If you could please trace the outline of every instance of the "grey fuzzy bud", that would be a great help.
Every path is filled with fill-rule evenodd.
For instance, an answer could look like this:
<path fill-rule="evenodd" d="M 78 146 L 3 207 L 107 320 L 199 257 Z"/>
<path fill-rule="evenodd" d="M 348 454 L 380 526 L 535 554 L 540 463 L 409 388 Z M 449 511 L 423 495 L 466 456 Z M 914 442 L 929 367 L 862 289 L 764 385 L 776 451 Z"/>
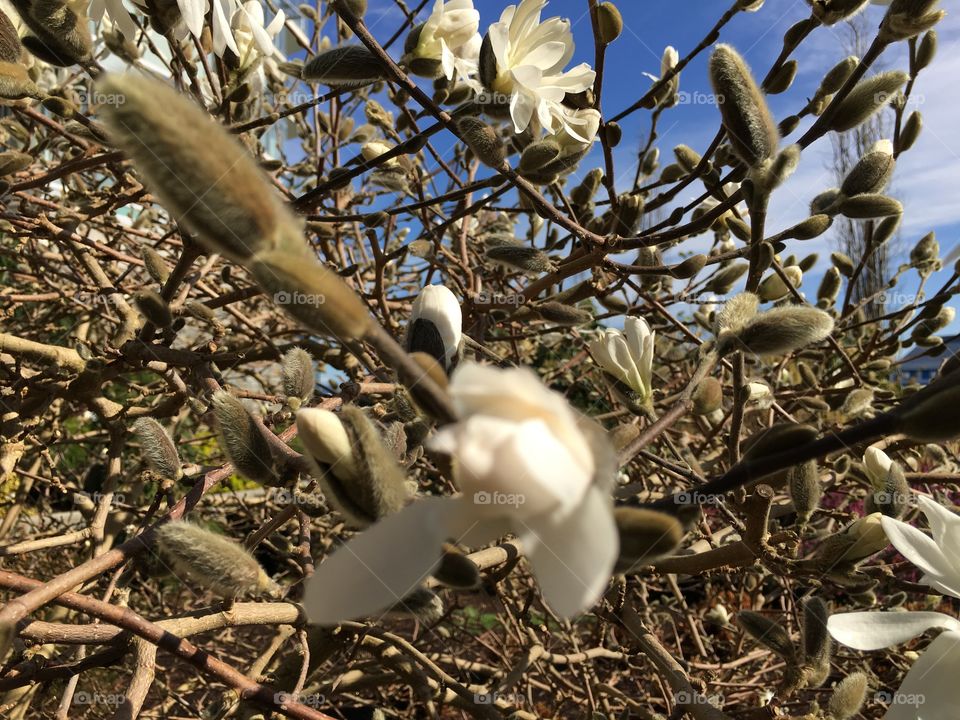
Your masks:
<path fill-rule="evenodd" d="M 794 659 L 796 652 L 792 642 L 786 630 L 775 621 L 759 613 L 748 610 L 741 610 L 736 617 L 742 628 L 755 640 L 761 643 L 785 660 L 790 661 Z"/>
<path fill-rule="evenodd" d="M 93 43 L 89 28 L 88 16 L 79 14 L 73 10 L 81 6 L 57 0 L 15 0 L 14 4 L 19 12 L 21 19 L 33 34 L 22 38 L 22 43 L 33 55 L 50 64 L 63 67 L 86 63 L 92 60 Z"/>
<path fill-rule="evenodd" d="M 321 82 L 332 87 L 355 88 L 388 78 L 386 68 L 380 60 L 365 47 L 353 45 L 336 48 L 320 53 L 307 62 L 301 70 L 301 76 L 304 80 Z"/>
<path fill-rule="evenodd" d="M 805 663 L 814 667 L 821 667 L 829 664 L 832 646 L 832 639 L 828 630 L 827 622 L 829 617 L 829 609 L 826 603 L 819 597 L 812 597 L 803 604 L 802 628 L 803 646 Z"/>
<path fill-rule="evenodd" d="M 849 675 L 836 685 L 828 705 L 828 710 L 831 720 L 847 720 L 858 714 L 863 706 L 869 685 L 867 675 L 860 670 Z"/>
<path fill-rule="evenodd" d="M 479 586 L 481 581 L 480 571 L 476 564 L 455 546 L 447 544 L 444 548 L 444 552 L 439 564 L 432 574 L 439 581 L 449 587 L 464 589 L 471 589 Z"/>
<path fill-rule="evenodd" d="M 283 387 L 288 403 L 294 410 L 298 409 L 301 403 L 308 401 L 313 394 L 315 385 L 315 370 L 312 358 L 307 352 L 299 348 L 291 348 L 282 358 L 282 373 Z"/>
<path fill-rule="evenodd" d="M 503 143 L 493 126 L 476 117 L 465 116 L 457 119 L 457 128 L 463 140 L 479 160 L 488 166 L 497 169 L 504 163 L 506 155 Z"/>
<path fill-rule="evenodd" d="M 167 303 L 157 292 L 150 290 L 143 290 L 134 295 L 134 302 L 139 310 L 148 321 L 161 328 L 167 328 L 171 326 L 173 321 L 173 316 Z"/>
<path fill-rule="evenodd" d="M 531 173 L 539 173 L 547 165 L 557 158 L 561 152 L 560 147 L 556 142 L 549 140 L 534 142 L 524 149 L 521 155 L 519 166 L 519 172 L 524 175 Z"/>
<path fill-rule="evenodd" d="M 421 587 L 416 589 L 386 611 L 388 615 L 401 618 L 413 616 L 426 625 L 431 625 L 444 616 L 445 607 L 441 598 L 432 591 L 425 587 Z"/>
<path fill-rule="evenodd" d="M 716 47 L 709 61 L 710 80 L 718 103 L 727 137 L 734 151 L 741 160 L 751 168 L 765 160 L 772 158 L 779 144 L 779 132 L 763 96 L 745 62 L 731 46 L 721 44 Z"/>
<path fill-rule="evenodd" d="M 803 525 L 809 520 L 814 511 L 818 508 L 823 493 L 816 462 L 812 460 L 790 468 L 788 475 L 788 489 L 798 517 L 798 524 Z"/>
<path fill-rule="evenodd" d="M 590 312 L 574 306 L 558 302 L 551 301 L 547 301 L 538 304 L 534 309 L 543 319 L 560 325 L 569 326 L 574 326 L 586 324 L 593 321 L 593 316 Z"/>
<path fill-rule="evenodd" d="M 278 594 L 279 588 L 266 574 L 252 555 L 235 541 L 185 521 L 172 521 L 157 529 L 157 546 L 177 574 L 182 574 L 225 599 L 231 599 L 243 596 L 274 596 Z"/>
<path fill-rule="evenodd" d="M 626 507 L 615 508 L 614 515 L 620 538 L 619 556 L 615 568 L 617 573 L 625 573 L 634 568 L 652 563 L 657 559 L 672 554 L 680 544 L 684 535 L 684 529 L 679 520 L 672 515 L 646 508 Z"/>
<path fill-rule="evenodd" d="M 488 248 L 484 254 L 487 259 L 511 268 L 534 274 L 549 272 L 554 268 L 547 254 L 541 250 L 526 246 L 505 244 Z"/>
<path fill-rule="evenodd" d="M 410 498 L 405 474 L 392 453 L 384 444 L 378 430 L 361 409 L 354 406 L 345 406 L 339 415 L 323 410 L 303 409 L 297 415 L 297 426 L 309 460 L 328 500 L 355 526 L 362 528 L 402 509 Z"/>
<path fill-rule="evenodd" d="M 273 466 L 273 459 L 269 443 L 260 427 L 241 401 L 225 391 L 219 391 L 213 395 L 212 404 L 221 448 L 239 473 L 248 479 L 261 484 L 278 485 L 278 478 Z"/>
<path fill-rule="evenodd" d="M 850 76 L 859 63 L 859 59 L 855 56 L 848 56 L 835 65 L 824 77 L 817 92 L 817 96 L 823 96 L 830 95 L 838 91 Z"/>
<path fill-rule="evenodd" d="M 717 271 L 708 284 L 708 289 L 712 292 L 718 294 L 727 294 L 732 289 L 734 284 L 746 273 L 749 268 L 748 263 L 732 263 Z"/>
<path fill-rule="evenodd" d="M 918 111 L 913 111 L 906 119 L 903 124 L 898 140 L 898 151 L 902 153 L 910 149 L 915 143 L 918 138 L 923 126 L 922 114 Z"/>
<path fill-rule="evenodd" d="M 157 251 L 150 247 L 146 247 L 142 252 L 145 268 L 152 279 L 159 284 L 164 284 L 168 278 L 170 273 L 169 269 L 163 259 Z"/>
<path fill-rule="evenodd" d="M 908 81 L 909 77 L 904 71 L 885 71 L 877 74 L 861 82 L 842 100 L 829 124 L 830 129 L 839 132 L 843 132 L 858 126 L 893 99 L 894 94 Z"/>
<path fill-rule="evenodd" d="M 775 308 L 756 317 L 745 325 L 742 329 L 728 336 L 718 349 L 723 353 L 738 349 L 760 355 L 787 353 L 820 341 L 827 337 L 833 329 L 834 321 L 830 315 L 820 310 L 805 306 L 789 306 Z"/>
<path fill-rule="evenodd" d="M 881 194 L 863 193 L 843 200 L 839 205 L 838 209 L 845 216 L 852 219 L 865 219 L 901 215 L 903 211 L 903 205 L 895 199 Z"/>
<path fill-rule="evenodd" d="M 770 77 L 768 81 L 764 83 L 762 88 L 765 93 L 771 95 L 778 94 L 786 91 L 792 84 L 796 76 L 798 68 L 798 64 L 796 60 L 789 60 L 781 66 L 774 75 Z"/>
<path fill-rule="evenodd" d="M 831 255 L 831 259 L 836 269 L 845 277 L 851 277 L 855 269 L 855 265 L 852 259 L 848 256 L 839 252 L 833 252 Z"/>
<path fill-rule="evenodd" d="M 133 425 L 133 430 L 140 444 L 142 453 L 150 468 L 161 477 L 168 480 L 175 481 L 182 477 L 181 461 L 176 447 L 166 430 L 158 421 L 152 418 L 144 417 L 137 420 Z"/>
<path fill-rule="evenodd" d="M 716 316 L 716 332 L 718 336 L 725 331 L 732 332 L 738 332 L 748 324 L 756 315 L 759 304 L 759 298 L 751 293 L 741 293 L 728 300 Z"/>
<path fill-rule="evenodd" d="M 863 193 L 880 193 L 887 185 L 893 173 L 895 162 L 891 149 L 884 148 L 866 153 L 847 174 L 841 186 L 841 192 L 849 197 Z"/>
<path fill-rule="evenodd" d="M 826 214 L 815 214 L 779 234 L 779 239 L 787 239 L 808 240 L 818 237 L 828 230 L 832 224 L 833 220 L 831 216 Z"/>

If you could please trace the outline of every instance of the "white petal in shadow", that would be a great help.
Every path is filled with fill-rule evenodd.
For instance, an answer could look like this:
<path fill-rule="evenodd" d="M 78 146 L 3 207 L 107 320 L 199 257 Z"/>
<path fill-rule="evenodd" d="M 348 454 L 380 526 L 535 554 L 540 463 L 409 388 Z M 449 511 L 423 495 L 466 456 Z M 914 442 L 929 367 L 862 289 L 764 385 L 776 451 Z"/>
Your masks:
<path fill-rule="evenodd" d="M 947 585 L 952 585 L 956 573 L 943 551 L 934 540 L 913 526 L 898 520 L 885 516 L 881 518 L 882 527 L 890 542 L 904 557 L 927 574 Z"/>
<path fill-rule="evenodd" d="M 522 533 L 533 537 L 536 541 L 526 543 L 524 548 L 545 599 L 558 615 L 569 618 L 592 607 L 608 584 L 619 549 L 619 538 L 612 512 L 612 503 L 609 495 L 597 486 L 591 486 L 580 505 L 569 516 L 558 522 L 552 522 L 546 519 L 542 523 L 527 522 Z"/>
<path fill-rule="evenodd" d="M 933 612 L 854 612 L 832 615 L 828 621 L 828 631 L 840 643 L 859 650 L 875 650 L 892 646 L 911 640 L 930 628 L 944 628 L 950 630 L 960 630 L 960 621 L 945 614 Z"/>
<path fill-rule="evenodd" d="M 885 720 L 956 720 L 957 708 L 960 704 L 960 683 L 956 682 L 960 674 L 960 631 L 947 631 L 938 636 L 926 649 L 910 669 L 896 694 L 885 716 Z"/>
<path fill-rule="evenodd" d="M 314 624 L 329 625 L 378 613 L 395 604 L 420 585 L 435 568 L 441 556 L 443 543 L 449 535 L 448 517 L 454 498 L 424 498 L 413 503 L 401 511 L 382 520 L 358 535 L 322 562 L 307 583 L 303 604 L 309 621 Z"/>

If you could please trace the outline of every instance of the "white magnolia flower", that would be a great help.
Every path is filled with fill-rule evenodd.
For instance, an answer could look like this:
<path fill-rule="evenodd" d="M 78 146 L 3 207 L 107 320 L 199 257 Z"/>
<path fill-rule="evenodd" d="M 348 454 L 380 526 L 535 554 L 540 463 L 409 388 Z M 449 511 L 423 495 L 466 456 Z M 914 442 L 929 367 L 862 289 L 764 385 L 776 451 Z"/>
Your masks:
<path fill-rule="evenodd" d="M 566 122 L 560 104 L 566 93 L 574 94 L 591 88 L 596 74 L 586 62 L 564 71 L 574 52 L 574 43 L 569 21 L 556 17 L 540 23 L 540 15 L 547 0 L 522 0 L 519 5 L 511 5 L 504 10 L 498 22 L 491 25 L 488 32 L 497 67 L 497 73 L 492 89 L 510 96 L 510 110 L 515 132 L 519 133 L 525 130 L 535 115 L 542 127 L 549 128 L 555 119 Z M 576 126 L 567 125 L 568 133 L 578 135 Z"/>
<path fill-rule="evenodd" d="M 648 402 L 652 395 L 652 368 L 655 338 L 655 334 L 643 318 L 628 317 L 625 321 L 624 332 L 614 329 L 602 330 L 600 337 L 589 344 L 589 352 L 604 371 L 629 387 L 638 395 L 641 402 Z"/>
<path fill-rule="evenodd" d="M 232 18 L 231 25 L 238 50 L 237 54 L 240 60 L 240 67 L 245 69 L 261 58 L 276 57 L 282 60 L 283 56 L 274 44 L 274 40 L 284 26 L 285 14 L 281 9 L 269 24 L 265 26 L 265 15 L 259 0 L 247 0 L 238 7 Z"/>
<path fill-rule="evenodd" d="M 875 447 L 868 447 L 863 456 L 863 462 L 868 476 L 875 486 L 882 487 L 886 482 L 893 462 L 889 456 L 883 451 Z"/>
<path fill-rule="evenodd" d="M 906 675 L 885 716 L 886 720 L 953 720 L 956 716 L 956 706 L 960 704 L 960 685 L 955 681 L 960 672 L 960 621 L 951 616 L 935 612 L 856 612 L 833 615 L 828 622 L 828 628 L 833 637 L 843 644 L 862 650 L 875 650 L 906 642 L 933 628 L 944 630 L 925 650 Z M 920 496 L 918 503 L 931 528 L 933 538 L 908 524 L 889 517 L 880 519 L 887 537 L 900 553 L 925 573 L 921 581 L 946 594 L 960 598 L 960 518 L 929 498 Z M 874 461 L 882 462 L 876 455 Z"/>
<path fill-rule="evenodd" d="M 455 295 L 443 285 L 429 285 L 424 288 L 413 304 L 408 334 L 407 347 L 408 351 L 421 351 L 426 352 L 443 361 L 447 370 L 451 369 L 458 354 L 462 338 L 462 312 L 460 304 Z"/>
<path fill-rule="evenodd" d="M 176 0 L 183 20 L 188 32 L 198 39 L 202 37 L 205 15 L 211 9 L 211 28 L 214 53 L 218 56 L 222 56 L 226 48 L 230 48 L 233 53 L 240 57 L 240 52 L 231 30 L 230 22 L 239 7 L 239 0 Z"/>
<path fill-rule="evenodd" d="M 105 16 L 112 22 L 128 41 L 134 41 L 139 31 L 131 12 L 124 4 L 122 0 L 91 0 L 88 9 L 88 17 L 96 23 L 101 22 Z"/>
<path fill-rule="evenodd" d="M 469 546 L 485 544 L 511 531 L 518 536 L 545 598 L 557 613 L 568 618 L 594 605 L 607 585 L 618 553 L 618 534 L 613 517 L 607 463 L 596 457 L 578 416 L 562 396 L 544 387 L 532 370 L 500 369 L 468 362 L 454 373 L 448 390 L 459 422 L 444 427 L 428 442 L 432 449 L 453 455 L 461 496 L 422 498 L 371 527 L 323 562 L 307 584 L 304 606 L 312 623 L 330 624 L 375 613 L 395 603 L 419 585 L 437 567 L 443 542 L 452 539 Z"/>
<path fill-rule="evenodd" d="M 452 80 L 456 72 L 463 78 L 476 73 L 478 55 L 482 39 L 478 32 L 480 15 L 478 11 L 474 9 L 472 0 L 436 0 L 431 14 L 420 30 L 417 44 L 412 53 L 414 57 L 440 61 L 444 76 Z"/>
<path fill-rule="evenodd" d="M 601 120 L 600 112 L 593 108 L 573 109 L 561 105 L 551 130 L 552 134 L 547 137 L 559 145 L 561 151 L 558 159 L 564 158 L 585 153 L 593 143 L 598 133 Z M 576 129 L 572 134 L 571 128 Z"/>
<path fill-rule="evenodd" d="M 667 46 L 664 51 L 661 57 L 661 64 L 659 76 L 644 72 L 642 74 L 649 78 L 655 84 L 662 78 L 667 76 L 677 65 L 679 61 L 679 55 L 676 49 L 671 46 Z M 674 104 L 676 94 L 679 87 L 679 74 L 677 74 L 658 91 L 653 99 L 656 104 L 668 107 Z"/>
<path fill-rule="evenodd" d="M 378 140 L 372 140 L 361 146 L 361 154 L 366 161 L 371 161 L 383 154 L 387 153 L 394 149 L 394 146 Z M 384 161 L 381 165 L 387 167 L 399 165 L 399 159 L 395 157 Z"/>

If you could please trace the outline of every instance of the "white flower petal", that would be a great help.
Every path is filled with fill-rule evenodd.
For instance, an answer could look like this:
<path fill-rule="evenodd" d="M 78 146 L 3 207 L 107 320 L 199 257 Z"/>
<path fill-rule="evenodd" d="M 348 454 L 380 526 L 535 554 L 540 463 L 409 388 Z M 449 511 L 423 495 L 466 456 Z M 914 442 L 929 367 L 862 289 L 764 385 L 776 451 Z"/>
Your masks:
<path fill-rule="evenodd" d="M 885 716 L 885 720 L 955 720 L 960 699 L 960 683 L 956 682 L 960 674 L 960 632 L 948 631 L 939 635 L 926 649 L 910 669 L 896 694 Z"/>
<path fill-rule="evenodd" d="M 411 313 L 411 321 L 422 319 L 431 322 L 436 328 L 443 343 L 446 359 L 448 366 L 456 355 L 462 338 L 462 312 L 460 304 L 455 295 L 446 287 L 442 285 L 431 285 L 425 287 L 414 302 Z"/>
<path fill-rule="evenodd" d="M 830 616 L 827 626 L 830 633 L 840 643 L 859 650 L 875 650 L 903 643 L 914 638 L 931 628 L 943 628 L 951 630 L 960 630 L 960 621 L 945 614 L 934 612 L 891 612 L 861 612 L 841 613 Z"/>
<path fill-rule="evenodd" d="M 449 535 L 448 515 L 455 500 L 450 498 L 423 498 L 411 504 L 398 513 L 388 516 L 358 535 L 319 564 L 314 574 L 307 582 L 303 604 L 308 618 L 313 624 L 329 625 L 378 613 L 398 602 L 419 586 L 436 567 L 442 554 L 442 544 Z"/>
<path fill-rule="evenodd" d="M 619 537 L 613 517 L 610 496 L 597 486 L 591 486 L 578 509 L 562 521 L 552 522 L 548 517 L 539 523 L 528 522 L 522 534 L 535 537 L 531 548 L 525 550 L 544 597 L 556 613 L 563 617 L 571 617 L 590 608 L 598 601 L 610 578 L 619 549 Z"/>
<path fill-rule="evenodd" d="M 950 592 L 956 597 L 960 589 L 953 564 L 945 557 L 942 549 L 927 535 L 910 525 L 896 519 L 884 516 L 881 520 L 884 531 L 891 543 L 904 557 L 934 579 L 946 585 L 955 588 Z"/>
<path fill-rule="evenodd" d="M 192 35 L 199 39 L 202 33 L 206 8 L 206 0 L 177 0 L 184 22 Z"/>

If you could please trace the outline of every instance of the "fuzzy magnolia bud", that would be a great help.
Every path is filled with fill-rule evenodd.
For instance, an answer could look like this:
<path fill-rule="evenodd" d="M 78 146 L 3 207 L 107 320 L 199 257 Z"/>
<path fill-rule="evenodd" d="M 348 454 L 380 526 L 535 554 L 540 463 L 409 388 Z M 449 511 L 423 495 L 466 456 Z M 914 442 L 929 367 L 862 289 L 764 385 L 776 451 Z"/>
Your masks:
<path fill-rule="evenodd" d="M 311 330 L 345 340 L 361 337 L 371 327 L 372 319 L 363 303 L 354 291 L 332 270 L 320 263 L 304 243 L 298 242 L 283 248 L 259 253 L 250 262 L 250 270 L 262 288 L 291 316 Z"/>
<path fill-rule="evenodd" d="M 684 535 L 684 529 L 679 520 L 672 515 L 645 508 L 627 507 L 615 508 L 614 515 L 620 538 L 620 554 L 615 567 L 616 572 L 625 573 L 642 565 L 649 564 L 660 558 L 671 554 L 680 544 Z"/>
<path fill-rule="evenodd" d="M 623 20 L 619 10 L 612 2 L 607 1 L 601 3 L 597 6 L 596 15 L 598 37 L 603 44 L 607 44 L 611 43 L 619 37 L 623 29 Z"/>
<path fill-rule="evenodd" d="M 30 166 L 33 161 L 33 157 L 29 154 L 16 151 L 8 151 L 0 153 L 0 177 L 16 173 Z"/>
<path fill-rule="evenodd" d="M 718 349 L 723 353 L 738 349 L 760 355 L 784 354 L 820 341 L 827 337 L 833 329 L 834 321 L 830 315 L 820 310 L 805 306 L 777 307 L 753 318 L 740 330 L 727 334 L 721 338 Z"/>
<path fill-rule="evenodd" d="M 506 155 L 503 143 L 493 126 L 476 117 L 466 116 L 458 119 L 457 128 L 463 140 L 480 161 L 492 168 L 498 168 L 504 163 Z"/>
<path fill-rule="evenodd" d="M 867 193 L 880 193 L 886 187 L 893 173 L 895 162 L 893 155 L 893 144 L 888 140 L 880 140 L 873 149 L 862 157 L 846 176 L 840 189 L 844 195 L 851 196 Z"/>
<path fill-rule="evenodd" d="M 816 462 L 811 460 L 791 468 L 788 474 L 788 489 L 798 517 L 798 524 L 804 525 L 818 507 L 823 493 Z"/>
<path fill-rule="evenodd" d="M 547 254 L 541 250 L 526 246 L 506 244 L 488 248 L 484 254 L 487 259 L 511 268 L 534 274 L 552 271 L 553 266 Z"/>
<path fill-rule="evenodd" d="M 355 88 L 387 78 L 386 67 L 373 53 L 363 46 L 344 46 L 320 53 L 305 64 L 301 71 L 302 79 L 313 82 L 319 82 L 336 88 Z"/>
<path fill-rule="evenodd" d="M 815 214 L 779 234 L 779 239 L 784 240 L 788 239 L 807 240 L 818 237 L 831 227 L 833 220 L 831 216 L 826 214 Z"/>
<path fill-rule="evenodd" d="M 892 100 L 894 96 L 910 77 L 904 71 L 885 71 L 877 74 L 859 83 L 841 102 L 829 123 L 829 129 L 839 132 L 843 132 L 858 126 Z"/>
<path fill-rule="evenodd" d="M 803 273 L 799 267 L 794 265 L 783 268 L 783 273 L 789 282 L 789 286 L 779 274 L 775 273 L 767 277 L 760 285 L 757 293 L 761 300 L 765 302 L 777 300 L 789 294 L 791 287 L 795 288 L 799 287 L 802 281 Z"/>
<path fill-rule="evenodd" d="M 546 301 L 540 303 L 534 308 L 538 315 L 545 320 L 561 325 L 568 326 L 574 326 L 586 324 L 593 320 L 593 314 L 587 311 L 572 305 L 553 301 Z"/>
<path fill-rule="evenodd" d="M 852 73 L 859 63 L 859 59 L 855 56 L 848 56 L 835 65 L 824 77 L 816 94 L 821 97 L 833 94 L 840 89 Z"/>
<path fill-rule="evenodd" d="M 142 252 L 145 269 L 152 279 L 159 284 L 164 284 L 169 277 L 170 272 L 168 267 L 162 257 L 157 251 L 150 247 L 145 247 Z"/>
<path fill-rule="evenodd" d="M 904 152 L 910 149 L 915 143 L 918 138 L 923 126 L 922 114 L 918 111 L 913 111 L 905 120 L 902 127 L 898 142 L 898 151 Z"/>
<path fill-rule="evenodd" d="M 732 263 L 716 272 L 708 284 L 708 288 L 711 292 L 722 295 L 729 293 L 735 283 L 746 273 L 749 268 L 748 263 Z"/>
<path fill-rule="evenodd" d="M 158 327 L 163 328 L 168 328 L 172 325 L 173 317 L 169 307 L 167 303 L 158 292 L 150 290 L 143 290 L 134 295 L 134 301 L 137 307 L 146 319 Z"/>
<path fill-rule="evenodd" d="M 848 218 L 855 219 L 865 219 L 901 215 L 903 211 L 903 205 L 895 199 L 881 194 L 863 193 L 843 200 L 838 207 L 839 211 Z"/>
<path fill-rule="evenodd" d="M 720 408 L 722 404 L 723 392 L 720 381 L 712 377 L 708 377 L 699 383 L 694 391 L 692 396 L 693 406 L 693 413 L 700 415 L 704 415 L 709 414 Z"/>
<path fill-rule="evenodd" d="M 269 443 L 258 424 L 240 400 L 224 391 L 219 391 L 214 394 L 212 402 L 221 448 L 239 473 L 248 479 L 258 483 L 275 486 L 279 484 L 277 475 L 273 466 L 273 460 Z"/>
<path fill-rule="evenodd" d="M 69 3 L 58 0 L 13 0 L 23 22 L 33 34 L 24 37 L 22 41 L 24 46 L 34 55 L 43 61 L 56 66 L 67 67 L 77 64 L 85 64 L 92 60 L 93 43 L 89 28 L 89 20 L 85 14 L 78 15 L 79 4 Z"/>
<path fill-rule="evenodd" d="M 829 717 L 833 720 L 847 720 L 857 715 L 860 711 L 864 704 L 869 686 L 868 677 L 863 671 L 857 671 L 846 677 L 836 685 L 828 705 Z"/>
<path fill-rule="evenodd" d="M 789 661 L 795 657 L 796 652 L 792 642 L 786 630 L 777 622 L 759 613 L 748 610 L 741 610 L 736 617 L 740 625 L 753 639 L 763 644 L 782 658 Z"/>
<path fill-rule="evenodd" d="M 832 643 L 832 639 L 829 633 L 827 625 L 829 614 L 829 609 L 826 603 L 819 597 L 812 597 L 803 604 L 802 628 L 803 646 L 805 663 L 815 668 L 820 668 L 829 665 Z"/>
<path fill-rule="evenodd" d="M 946 15 L 945 11 L 937 8 L 938 0 L 893 0 L 880 28 L 878 39 L 887 42 L 893 42 L 909 39 L 932 28 Z"/>
<path fill-rule="evenodd" d="M 287 403 L 293 410 L 297 410 L 303 402 L 308 401 L 313 394 L 315 386 L 315 371 L 313 361 L 309 353 L 299 348 L 291 348 L 282 358 L 282 373 L 283 389 L 287 399 Z"/>
<path fill-rule="evenodd" d="M 453 545 L 447 544 L 444 547 L 444 552 L 439 564 L 432 574 L 438 581 L 449 587 L 464 589 L 476 588 L 480 585 L 481 579 L 479 568 L 471 559 Z"/>
<path fill-rule="evenodd" d="M 848 256 L 839 252 L 833 252 L 831 255 L 831 259 L 835 268 L 837 269 L 839 273 L 846 277 L 851 277 L 855 269 L 855 265 L 852 259 Z"/>
<path fill-rule="evenodd" d="M 133 425 L 133 430 L 140 444 L 142 453 L 149 467 L 161 477 L 168 480 L 175 481 L 182 477 L 181 461 L 176 447 L 164 427 L 156 419 L 145 417 L 137 420 Z"/>
<path fill-rule="evenodd" d="M 243 596 L 278 596 L 280 588 L 266 574 L 253 556 L 239 544 L 228 538 L 185 521 L 172 521 L 157 529 L 157 546 L 176 574 L 182 574 L 225 599 L 232 599 Z"/>
<path fill-rule="evenodd" d="M 410 497 L 405 474 L 382 441 L 379 432 L 359 407 L 345 406 L 339 415 L 322 409 L 301 409 L 297 415 L 298 433 L 327 498 L 345 517 L 358 527 L 366 527 L 403 508 Z"/>
<path fill-rule="evenodd" d="M 23 48 L 16 29 L 6 14 L 0 9 L 0 99 L 15 100 L 30 96 L 36 95 L 39 91 L 30 79 L 26 68 L 21 63 Z"/>
<path fill-rule="evenodd" d="M 300 236 L 299 224 L 277 195 L 254 160 L 240 143 L 212 120 L 201 108 L 165 84 L 142 76 L 108 75 L 98 83 L 100 92 L 115 98 L 116 102 L 100 107 L 110 136 L 132 160 L 150 187 L 177 219 L 187 227 L 208 250 L 221 253 L 238 263 L 250 258 L 256 251 L 277 245 L 281 236 Z"/>
<path fill-rule="evenodd" d="M 728 45 L 721 44 L 716 47 L 710 59 L 709 66 L 710 79 L 718 103 L 727 137 L 737 156 L 751 168 L 763 161 L 772 158 L 779 144 L 779 132 L 763 96 L 745 62 L 735 50 Z"/>

